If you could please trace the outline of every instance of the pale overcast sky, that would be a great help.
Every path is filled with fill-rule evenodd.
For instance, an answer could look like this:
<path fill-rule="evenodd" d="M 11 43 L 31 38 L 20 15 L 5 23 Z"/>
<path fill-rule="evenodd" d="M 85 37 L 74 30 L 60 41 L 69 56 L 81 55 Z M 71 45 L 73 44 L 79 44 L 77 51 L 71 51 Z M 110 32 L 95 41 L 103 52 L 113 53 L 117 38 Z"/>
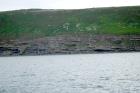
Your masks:
<path fill-rule="evenodd" d="M 99 7 L 103 7 L 118 6 L 125 6 L 140 5 L 140 0 L 0 0 L 0 11 L 14 10 L 21 9 L 37 8 L 48 9 L 75 9 L 86 8 Z"/>

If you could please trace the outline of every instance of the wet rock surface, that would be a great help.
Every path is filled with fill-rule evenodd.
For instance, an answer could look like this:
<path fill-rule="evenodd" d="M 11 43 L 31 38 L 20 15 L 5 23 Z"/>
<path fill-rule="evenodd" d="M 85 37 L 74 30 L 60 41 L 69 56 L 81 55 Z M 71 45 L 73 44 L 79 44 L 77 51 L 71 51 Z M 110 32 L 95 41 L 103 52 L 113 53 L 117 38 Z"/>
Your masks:
<path fill-rule="evenodd" d="M 0 41 L 0 56 L 7 56 L 26 55 L 37 55 L 54 54 L 67 54 L 86 53 L 93 53 L 112 52 L 123 52 L 136 51 L 140 51 L 140 36 L 132 35 L 113 36 L 111 35 L 58 35 L 60 36 L 48 37 L 41 38 L 29 40 L 10 40 Z"/>

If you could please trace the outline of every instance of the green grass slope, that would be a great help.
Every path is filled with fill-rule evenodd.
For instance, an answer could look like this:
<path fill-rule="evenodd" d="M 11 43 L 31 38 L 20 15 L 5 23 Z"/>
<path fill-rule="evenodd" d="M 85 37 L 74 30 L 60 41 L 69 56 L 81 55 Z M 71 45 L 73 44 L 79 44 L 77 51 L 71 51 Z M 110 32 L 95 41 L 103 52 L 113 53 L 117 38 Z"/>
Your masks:
<path fill-rule="evenodd" d="M 100 34 L 123 35 L 140 35 L 140 6 L 135 6 L 131 7 L 122 7 L 98 8 L 82 9 L 76 10 L 54 10 L 38 9 L 18 10 L 14 11 L 0 12 L 0 39 L 4 39 L 29 38 L 35 38 L 47 36 L 53 36 L 61 34 L 78 33 Z"/>

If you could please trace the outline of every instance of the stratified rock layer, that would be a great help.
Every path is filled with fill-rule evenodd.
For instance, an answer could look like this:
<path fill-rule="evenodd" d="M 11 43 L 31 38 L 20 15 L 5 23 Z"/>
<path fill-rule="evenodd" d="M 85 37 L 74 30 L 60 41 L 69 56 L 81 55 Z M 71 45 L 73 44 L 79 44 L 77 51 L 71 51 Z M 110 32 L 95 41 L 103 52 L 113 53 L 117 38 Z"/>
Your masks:
<path fill-rule="evenodd" d="M 123 52 L 136 51 L 140 51 L 140 36 L 132 35 L 123 35 L 119 36 L 113 35 L 88 35 L 77 34 L 73 35 L 63 35 L 55 36 L 40 38 L 32 40 L 15 40 L 1 41 L 0 46 L 0 56 L 6 56 L 25 55 L 37 55 L 54 54 L 70 54 L 89 53 L 93 53 L 112 52 Z"/>

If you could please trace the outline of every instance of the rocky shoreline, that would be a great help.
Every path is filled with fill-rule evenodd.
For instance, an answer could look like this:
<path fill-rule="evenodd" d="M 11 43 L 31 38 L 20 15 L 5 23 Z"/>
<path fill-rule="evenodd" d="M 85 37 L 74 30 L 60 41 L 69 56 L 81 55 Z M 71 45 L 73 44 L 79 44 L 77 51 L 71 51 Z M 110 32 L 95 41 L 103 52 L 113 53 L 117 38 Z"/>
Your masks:
<path fill-rule="evenodd" d="M 23 40 L 25 39 L 11 40 L 1 40 L 0 43 L 0 56 L 10 56 L 29 55 L 38 55 L 57 54 L 72 54 L 89 53 L 93 53 L 116 52 L 131 52 L 136 51 L 134 52 L 140 51 L 140 36 L 138 35 L 92 35 L 86 34 L 88 35 L 80 34 L 72 34 L 74 35 L 68 34 L 70 35 L 60 35 L 48 37 L 39 38 L 35 39 Z"/>

